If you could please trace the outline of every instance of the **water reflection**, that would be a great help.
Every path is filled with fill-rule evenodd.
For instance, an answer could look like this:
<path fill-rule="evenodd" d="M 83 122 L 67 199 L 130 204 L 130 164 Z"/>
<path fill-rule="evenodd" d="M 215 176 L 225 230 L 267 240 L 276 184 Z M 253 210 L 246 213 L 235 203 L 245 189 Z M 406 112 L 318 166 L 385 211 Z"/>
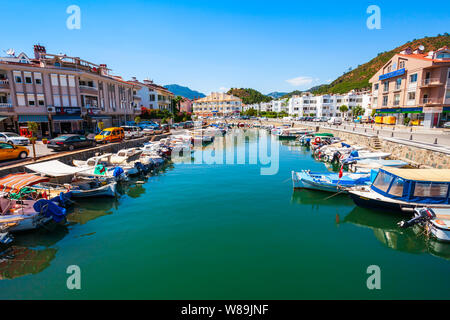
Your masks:
<path fill-rule="evenodd" d="M 387 247 L 396 250 L 409 253 L 417 254 L 428 253 L 446 259 L 450 259 L 450 244 L 439 242 L 433 239 L 430 239 L 421 234 L 421 229 L 417 228 L 413 229 L 402 229 L 397 226 L 397 222 L 405 218 L 404 215 L 387 214 L 382 212 L 373 211 L 365 208 L 356 207 L 342 219 L 339 223 L 348 223 L 372 229 L 377 240 Z"/>

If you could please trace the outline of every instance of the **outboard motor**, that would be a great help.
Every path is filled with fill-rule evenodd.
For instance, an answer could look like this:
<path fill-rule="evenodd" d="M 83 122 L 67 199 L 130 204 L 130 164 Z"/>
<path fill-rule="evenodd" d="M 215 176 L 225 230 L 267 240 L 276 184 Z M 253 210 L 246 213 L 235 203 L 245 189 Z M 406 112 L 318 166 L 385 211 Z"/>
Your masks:
<path fill-rule="evenodd" d="M 138 171 L 141 174 L 146 172 L 146 170 L 144 166 L 141 162 L 135 162 L 134 166 Z"/>
<path fill-rule="evenodd" d="M 49 200 L 43 199 L 39 199 L 33 206 L 34 210 L 35 210 L 41 214 L 46 217 L 52 217 L 53 220 L 58 223 L 64 219 L 67 213 L 66 214 L 66 209 L 60 207 L 53 202 Z"/>
<path fill-rule="evenodd" d="M 116 167 L 113 172 L 113 176 L 116 182 L 117 181 L 122 181 L 126 180 L 127 177 L 126 174 L 123 169 L 119 166 L 120 167 Z"/>
<path fill-rule="evenodd" d="M 432 209 L 426 208 L 422 208 L 418 210 L 418 213 L 416 213 L 415 217 L 408 221 L 400 221 L 397 225 L 401 228 L 408 228 L 417 224 L 423 223 L 431 220 L 435 218 L 437 216 L 436 215 Z"/>
<path fill-rule="evenodd" d="M 331 163 L 339 163 L 340 157 L 341 157 L 341 153 L 339 151 L 335 151 L 337 152 L 334 152 Z"/>

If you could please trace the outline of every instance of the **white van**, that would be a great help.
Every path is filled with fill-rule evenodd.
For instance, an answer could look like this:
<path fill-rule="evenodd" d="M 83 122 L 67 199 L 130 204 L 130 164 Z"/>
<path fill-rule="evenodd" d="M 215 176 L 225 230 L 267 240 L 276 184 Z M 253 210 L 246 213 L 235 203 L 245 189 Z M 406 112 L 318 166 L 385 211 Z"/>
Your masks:
<path fill-rule="evenodd" d="M 124 128 L 125 139 L 130 139 L 139 138 L 143 136 L 143 134 L 142 129 L 136 126 L 122 126 L 123 130 Z"/>
<path fill-rule="evenodd" d="M 343 123 L 342 118 L 338 117 L 331 117 L 328 121 L 329 124 L 334 125 L 341 125 Z"/>

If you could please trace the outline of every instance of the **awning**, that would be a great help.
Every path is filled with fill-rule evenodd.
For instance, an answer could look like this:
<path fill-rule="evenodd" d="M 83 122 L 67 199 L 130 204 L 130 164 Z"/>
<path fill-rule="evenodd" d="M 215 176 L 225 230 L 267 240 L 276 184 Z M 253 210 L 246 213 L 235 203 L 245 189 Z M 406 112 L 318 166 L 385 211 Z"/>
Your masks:
<path fill-rule="evenodd" d="M 0 122 L 8 118 L 9 117 L 4 116 L 0 116 Z"/>
<path fill-rule="evenodd" d="M 83 119 L 78 115 L 56 115 L 52 117 L 53 122 L 54 121 L 82 121 Z"/>
<path fill-rule="evenodd" d="M 12 192 L 16 193 L 20 191 L 24 187 L 34 185 L 43 182 L 49 181 L 49 179 L 47 178 L 27 173 L 21 173 L 17 174 L 11 174 L 1 179 L 0 180 L 0 191 L 7 192 Z"/>
<path fill-rule="evenodd" d="M 98 120 L 107 119 L 112 119 L 112 116 L 106 115 L 88 115 L 89 118 Z"/>
<path fill-rule="evenodd" d="M 28 169 L 32 171 L 52 177 L 59 177 L 71 175 L 81 172 L 86 170 L 86 168 L 80 168 L 72 166 L 67 165 L 57 160 L 52 160 L 54 161 L 49 161 L 30 165 L 24 166 Z"/>
<path fill-rule="evenodd" d="M 48 117 L 43 115 L 19 115 L 18 118 L 18 122 L 48 122 Z"/>
<path fill-rule="evenodd" d="M 421 113 L 423 112 L 423 108 L 421 107 L 410 107 L 408 108 L 392 108 L 376 109 L 376 113 L 386 113 L 390 114 L 407 113 Z"/>

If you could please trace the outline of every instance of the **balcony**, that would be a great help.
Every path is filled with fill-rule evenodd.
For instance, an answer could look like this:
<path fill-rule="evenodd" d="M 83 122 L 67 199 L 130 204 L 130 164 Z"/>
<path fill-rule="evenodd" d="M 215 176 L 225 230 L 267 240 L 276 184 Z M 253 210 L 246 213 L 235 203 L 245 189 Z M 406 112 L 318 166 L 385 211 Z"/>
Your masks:
<path fill-rule="evenodd" d="M 135 100 L 141 101 L 142 99 L 140 96 L 136 95 L 134 95 L 133 98 Z"/>
<path fill-rule="evenodd" d="M 424 98 L 420 100 L 420 104 L 423 105 L 429 106 L 432 105 L 437 105 L 442 104 L 442 101 L 440 99 L 432 98 Z"/>
<path fill-rule="evenodd" d="M 9 80 L 7 79 L 1 79 L 0 82 L 0 89 L 8 89 L 9 91 Z"/>
<path fill-rule="evenodd" d="M 433 87 L 442 86 L 443 84 L 443 83 L 440 78 L 429 78 L 427 79 L 423 79 L 420 84 L 420 85 L 422 88 L 427 87 Z"/>
<path fill-rule="evenodd" d="M 79 85 L 80 90 L 80 94 L 84 94 L 93 95 L 97 96 L 98 94 L 98 88 L 89 86 L 81 85 Z"/>

